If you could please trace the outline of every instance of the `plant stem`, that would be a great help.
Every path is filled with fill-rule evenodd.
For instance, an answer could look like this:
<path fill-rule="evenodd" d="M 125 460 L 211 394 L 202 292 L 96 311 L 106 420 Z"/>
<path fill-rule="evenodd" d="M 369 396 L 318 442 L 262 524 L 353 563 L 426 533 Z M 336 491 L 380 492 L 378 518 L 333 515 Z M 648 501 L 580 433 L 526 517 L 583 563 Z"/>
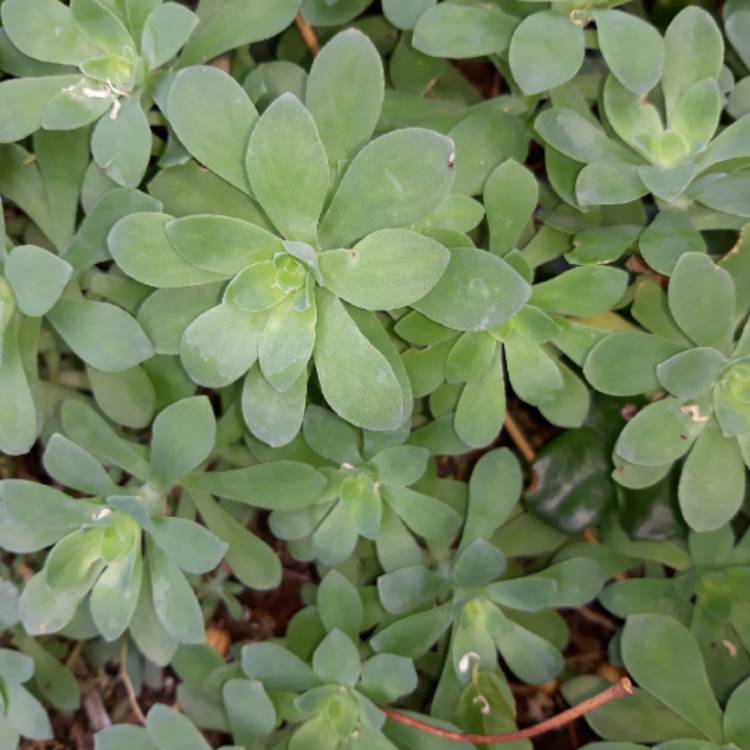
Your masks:
<path fill-rule="evenodd" d="M 134 687 L 127 670 L 128 642 L 128 637 L 124 636 L 120 654 L 120 678 L 125 688 L 130 705 L 137 719 L 142 725 L 146 726 L 146 718 L 138 702 Z"/>
<path fill-rule="evenodd" d="M 315 32 L 309 24 L 303 18 L 302 14 L 298 14 L 295 19 L 295 22 L 302 37 L 314 57 L 320 52 L 320 44 Z"/>
<path fill-rule="evenodd" d="M 532 447 L 518 424 L 510 413 L 506 413 L 504 425 L 507 430 L 510 437 L 513 442 L 528 463 L 532 463 L 536 457 L 536 452 Z"/>
<path fill-rule="evenodd" d="M 447 741 L 485 745 L 507 743 L 529 739 L 560 728 L 590 712 L 622 697 L 633 694 L 633 687 L 629 678 L 622 678 L 618 683 L 598 694 L 544 721 L 521 730 L 497 735 L 478 735 L 444 730 L 427 723 L 412 718 L 392 709 L 381 708 L 390 720 Z"/>

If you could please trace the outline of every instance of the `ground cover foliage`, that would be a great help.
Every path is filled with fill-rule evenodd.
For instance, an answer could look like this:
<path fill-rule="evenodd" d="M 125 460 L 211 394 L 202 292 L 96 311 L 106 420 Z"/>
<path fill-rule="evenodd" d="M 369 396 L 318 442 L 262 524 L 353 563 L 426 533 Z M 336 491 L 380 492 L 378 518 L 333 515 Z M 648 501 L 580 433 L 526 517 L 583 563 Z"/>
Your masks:
<path fill-rule="evenodd" d="M 0 196 L 3 202 L 0 268 L 0 750 L 67 748 L 106 750 L 426 750 L 505 744 L 529 750 L 531 733 L 514 733 L 576 705 L 579 710 L 538 728 L 537 746 L 599 750 L 750 750 L 750 531 L 746 502 L 750 433 L 750 3 L 476 0 L 0 0 Z"/>

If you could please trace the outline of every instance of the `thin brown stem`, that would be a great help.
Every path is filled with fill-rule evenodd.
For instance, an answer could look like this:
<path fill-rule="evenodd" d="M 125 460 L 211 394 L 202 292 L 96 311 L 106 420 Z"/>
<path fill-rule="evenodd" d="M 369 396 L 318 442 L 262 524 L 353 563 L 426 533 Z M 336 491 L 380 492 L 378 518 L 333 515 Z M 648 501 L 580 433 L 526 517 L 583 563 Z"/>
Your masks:
<path fill-rule="evenodd" d="M 506 413 L 504 425 L 507 430 L 510 437 L 513 442 L 528 463 L 532 463 L 536 457 L 536 453 L 528 441 L 522 430 L 510 413 Z"/>
<path fill-rule="evenodd" d="M 582 716 L 615 700 L 633 693 L 632 682 L 627 678 L 622 678 L 618 683 L 589 699 L 531 727 L 507 733 L 494 735 L 478 735 L 444 730 L 427 723 L 412 718 L 394 710 L 386 708 L 382 709 L 390 720 L 450 742 L 456 742 L 485 745 L 507 743 L 529 739 L 563 727 Z"/>
<path fill-rule="evenodd" d="M 314 57 L 320 52 L 320 44 L 315 32 L 309 24 L 303 18 L 302 14 L 298 14 L 295 19 L 295 22 L 302 37 Z"/>
<path fill-rule="evenodd" d="M 146 726 L 146 718 L 138 702 L 134 687 L 127 670 L 128 640 L 124 636 L 120 654 L 120 679 L 125 688 L 130 706 L 140 724 Z"/>

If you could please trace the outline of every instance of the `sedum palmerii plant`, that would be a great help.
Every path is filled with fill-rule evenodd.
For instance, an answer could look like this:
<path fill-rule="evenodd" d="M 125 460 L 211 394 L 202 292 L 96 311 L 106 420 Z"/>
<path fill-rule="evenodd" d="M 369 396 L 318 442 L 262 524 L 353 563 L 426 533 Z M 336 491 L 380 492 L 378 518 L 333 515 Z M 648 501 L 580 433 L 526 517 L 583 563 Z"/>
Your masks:
<path fill-rule="evenodd" d="M 32 743 L 103 750 L 437 750 L 504 745 L 620 750 L 748 747 L 747 469 L 750 452 L 750 242 L 750 21 L 747 0 L 714 4 L 467 0 L 0 0 L 0 673 L 0 750 L 19 750 Z"/>

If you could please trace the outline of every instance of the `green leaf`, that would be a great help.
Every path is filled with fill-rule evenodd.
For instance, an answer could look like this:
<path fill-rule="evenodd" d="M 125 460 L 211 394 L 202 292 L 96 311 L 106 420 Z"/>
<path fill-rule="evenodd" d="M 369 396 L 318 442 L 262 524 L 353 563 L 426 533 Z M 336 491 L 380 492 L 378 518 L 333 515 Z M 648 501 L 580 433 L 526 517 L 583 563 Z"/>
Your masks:
<path fill-rule="evenodd" d="M 64 431 L 72 440 L 95 456 L 104 463 L 118 466 L 145 482 L 150 470 L 137 446 L 125 440 L 114 431 L 107 422 L 85 403 L 72 399 L 64 402 L 61 409 L 61 415 Z"/>
<path fill-rule="evenodd" d="M 277 237 L 259 226 L 237 218 L 207 214 L 196 214 L 168 222 L 165 227 L 167 236 L 177 253 L 194 266 L 212 272 L 228 276 L 236 274 L 254 263 L 269 260 L 276 254 L 284 251 L 283 242 Z"/>
<path fill-rule="evenodd" d="M 271 5 L 245 2 L 247 0 L 223 0 L 223 2 L 211 2 L 209 11 L 199 14 L 201 21 L 182 53 L 181 61 L 184 65 L 204 62 L 212 59 L 231 49 L 269 38 L 281 32 L 292 22 L 300 7 L 302 0 L 278 0 Z"/>
<path fill-rule="evenodd" d="M 275 588 L 280 584 L 282 575 L 281 565 L 278 557 L 271 547 L 252 533 L 206 493 L 191 491 L 190 496 L 195 503 L 208 528 L 228 545 L 225 559 L 236 577 L 248 587 L 258 590 L 265 590 Z"/>
<path fill-rule="evenodd" d="M 345 24 L 354 19 L 370 4 L 373 0 L 351 0 L 347 3 L 333 2 L 326 0 L 304 0 L 302 10 L 303 16 L 308 23 L 315 26 L 328 26 Z"/>
<path fill-rule="evenodd" d="M 349 463 L 353 465 L 359 465 L 363 460 L 358 446 L 359 434 L 352 426 L 329 411 L 311 403 L 307 408 L 304 419 L 303 432 L 306 443 L 318 454 L 338 464 Z"/>
<path fill-rule="evenodd" d="M 317 316 L 316 306 L 312 303 L 302 310 L 298 309 L 301 296 L 290 296 L 272 308 L 258 345 L 258 353 L 260 369 L 268 383 L 280 392 L 286 390 L 296 383 L 301 387 L 306 383 L 306 369 L 313 350 Z"/>
<path fill-rule="evenodd" d="M 153 543 L 149 543 L 147 553 L 151 581 L 153 606 L 160 623 L 171 636 L 181 643 L 203 643 L 205 639 L 203 615 L 197 599 L 190 584 L 184 575 L 162 550 Z"/>
<path fill-rule="evenodd" d="M 514 28 L 517 22 L 515 18 L 503 12 L 498 7 L 481 5 L 461 5 L 450 3 L 441 3 L 429 9 L 419 17 L 414 29 L 413 44 L 416 49 L 428 55 L 446 58 L 470 58 L 503 52 L 508 46 Z"/>
<path fill-rule="evenodd" d="M 505 353 L 510 383 L 518 397 L 530 404 L 540 406 L 553 402 L 561 391 L 563 386 L 563 376 L 555 360 L 536 342 L 519 337 L 512 337 L 505 344 Z"/>
<path fill-rule="evenodd" d="M 704 205 L 715 210 L 733 214 L 745 217 L 748 213 L 748 195 L 750 191 L 750 181 L 744 171 L 733 174 L 721 175 L 710 175 L 696 184 L 691 190 L 691 195 Z"/>
<path fill-rule="evenodd" d="M 370 640 L 370 646 L 378 653 L 386 652 L 415 659 L 427 652 L 449 627 L 451 622 L 451 604 L 444 604 L 401 619 L 379 631 Z"/>
<path fill-rule="evenodd" d="M 422 477 L 427 469 L 429 454 L 426 449 L 415 446 L 398 445 L 382 449 L 371 458 L 369 463 L 375 467 L 381 482 L 403 486 L 412 485 Z"/>
<path fill-rule="evenodd" d="M 587 316 L 602 313 L 614 307 L 620 300 L 625 292 L 628 282 L 628 273 L 616 268 L 596 266 L 584 266 L 569 270 L 550 280 L 533 286 L 530 300 L 532 304 L 547 312 L 565 315 Z"/>
<path fill-rule="evenodd" d="M 545 142 L 564 155 L 579 162 L 588 163 L 605 157 L 614 158 L 620 156 L 620 152 L 602 129 L 598 127 L 589 119 L 570 109 L 560 108 L 550 108 L 541 112 L 534 122 L 535 129 Z"/>
<path fill-rule="evenodd" d="M 424 12 L 436 4 L 436 0 L 414 0 L 411 4 L 405 5 L 398 0 L 385 0 L 382 2 L 383 8 L 383 13 L 390 23 L 400 29 L 405 30 L 411 30 Z"/>
<path fill-rule="evenodd" d="M 159 67 L 174 57 L 188 39 L 198 23 L 200 19 L 185 7 L 173 2 L 168 2 L 156 6 L 145 20 L 141 37 L 141 52 L 147 63 L 152 70 Z"/>
<path fill-rule="evenodd" d="M 657 378 L 657 366 L 682 351 L 684 347 L 677 343 L 642 331 L 618 331 L 606 336 L 594 345 L 589 352 L 584 364 L 584 374 L 591 385 L 597 390 L 608 395 L 625 396 L 656 391 L 660 384 Z"/>
<path fill-rule="evenodd" d="M 7 479 L 0 486 L 0 497 L 3 502 L 1 507 L 4 528 L 0 532 L 3 548 L 10 552 L 34 552 L 49 546 L 67 534 L 79 528 L 88 521 L 100 510 L 99 506 L 81 501 L 73 500 L 58 490 L 25 480 Z"/>
<path fill-rule="evenodd" d="M 115 55 L 122 55 L 134 49 L 135 45 L 128 31 L 118 16 L 98 0 L 71 0 L 70 6 L 77 26 L 92 43 L 109 53 Z"/>
<path fill-rule="evenodd" d="M 684 465 L 678 488 L 680 507 L 689 527 L 700 532 L 711 531 L 723 525 L 733 518 L 741 506 L 745 495 L 745 467 L 736 439 L 724 437 L 715 422 L 709 422 L 698 437 Z"/>
<path fill-rule="evenodd" d="M 153 355 L 153 346 L 136 320 L 123 310 L 111 304 L 64 297 L 60 299 L 48 313 L 47 318 L 57 332 L 74 352 L 89 365 L 105 372 L 117 372 L 136 366 Z"/>
<path fill-rule="evenodd" d="M 312 663 L 313 670 L 319 679 L 325 683 L 334 683 L 354 687 L 359 679 L 361 665 L 356 647 L 349 637 L 339 630 L 332 630 L 321 642 L 313 654 Z"/>
<path fill-rule="evenodd" d="M 93 132 L 91 144 L 92 154 L 97 164 L 110 179 L 122 186 L 135 188 L 141 183 L 147 170 L 151 154 L 152 135 L 146 114 L 137 98 L 130 98 L 125 101 L 116 118 L 109 117 L 100 119 Z"/>
<path fill-rule="evenodd" d="M 666 55 L 662 79 L 662 87 L 665 95 L 666 109 L 669 116 L 680 96 L 694 83 L 706 78 L 718 78 L 723 63 L 724 47 L 721 32 L 716 23 L 708 12 L 697 6 L 691 6 L 685 8 L 675 16 L 667 29 L 664 39 Z"/>
<path fill-rule="evenodd" d="M 690 147 L 691 151 L 703 150 L 712 138 L 718 125 L 722 107 L 722 96 L 717 83 L 714 79 L 704 79 L 693 84 L 678 100 L 672 112 L 670 123 L 671 128 L 681 134 L 685 139 Z"/>
<path fill-rule="evenodd" d="M 595 524 L 607 510 L 615 506 L 616 493 L 610 478 L 611 467 L 610 448 L 600 437 L 588 428 L 567 431 L 547 444 L 539 453 L 532 467 L 538 480 L 526 498 L 527 505 L 532 512 L 554 526 L 568 533 L 578 533 Z"/>
<path fill-rule="evenodd" d="M 582 557 L 573 557 L 553 565 L 541 571 L 537 576 L 552 579 L 556 584 L 556 588 L 550 604 L 555 607 L 580 607 L 594 599 L 600 591 L 606 579 L 606 574 L 601 565 L 594 558 Z"/>
<path fill-rule="evenodd" d="M 483 539 L 476 539 L 458 553 L 453 565 L 452 576 L 453 583 L 457 586 L 480 586 L 497 579 L 504 571 L 506 567 L 506 561 L 504 556 L 498 548 Z"/>
<path fill-rule="evenodd" d="M 33 245 L 22 245 L 14 248 L 9 255 L 5 263 L 5 276 L 12 287 L 16 303 L 23 314 L 34 317 L 42 316 L 54 306 L 71 276 L 73 269 L 66 261 L 44 249 Z"/>
<path fill-rule="evenodd" d="M 553 678 L 564 666 L 563 658 L 558 649 L 549 641 L 506 617 L 495 605 L 489 607 L 491 614 L 490 626 L 493 638 L 500 653 L 514 674 L 525 682 L 532 684 L 543 684 Z"/>
<path fill-rule="evenodd" d="M 750 49 L 747 44 L 747 38 L 746 34 L 750 20 L 748 16 L 747 10 L 738 5 L 733 7 L 731 12 L 728 11 L 725 20 L 725 30 L 728 38 L 742 59 L 746 66 L 750 60 Z"/>
<path fill-rule="evenodd" d="M 627 461 L 644 466 L 658 466 L 670 463 L 681 457 L 689 450 L 691 443 L 703 429 L 705 423 L 694 419 L 691 414 L 691 408 L 681 409 L 681 401 L 673 398 L 667 398 L 648 405 L 626 424 L 617 441 L 616 452 Z M 702 421 L 701 410 L 697 405 L 697 414 Z"/>
<path fill-rule="evenodd" d="M 639 246 L 641 253 L 648 264 L 658 272 L 667 275 L 672 275 L 676 262 L 684 252 L 705 252 L 706 245 L 702 236 L 693 225 L 687 213 L 678 209 L 667 209 L 659 212 L 652 223 L 644 229 L 639 239 Z"/>
<path fill-rule="evenodd" d="M 520 497 L 522 486 L 522 477 L 518 459 L 506 448 L 492 450 L 482 456 L 475 466 L 469 482 L 469 501 L 461 544 L 462 548 L 476 539 L 487 538 L 509 517 Z"/>
<path fill-rule="evenodd" d="M 205 395 L 181 400 L 165 408 L 155 419 L 152 430 L 151 464 L 152 468 L 151 480 L 165 491 L 181 478 L 201 465 L 212 452 L 216 436 L 216 422 L 210 402 Z"/>
<path fill-rule="evenodd" d="M 585 51 L 583 29 L 575 24 L 565 16 L 546 10 L 533 13 L 525 18 L 514 32 L 510 45 L 509 61 L 513 76 L 525 95 L 538 94 L 560 86 L 574 77 L 582 65 Z"/>
<path fill-rule="evenodd" d="M 274 448 L 289 444 L 299 432 L 302 426 L 306 402 L 308 374 L 306 368 L 298 375 L 297 380 L 288 385 L 285 390 L 279 391 L 271 385 L 261 373 L 260 367 L 252 367 L 248 373 L 244 382 L 241 399 L 242 413 L 246 423 L 254 435 Z"/>
<path fill-rule="evenodd" d="M 497 342 L 493 337 L 484 332 L 466 332 L 459 337 L 450 349 L 445 364 L 445 378 L 448 383 L 455 384 L 464 383 L 485 372 L 492 362 L 497 348 Z"/>
<path fill-rule="evenodd" d="M 141 750 L 159 750 L 155 744 L 151 741 L 145 729 L 129 724 L 119 724 L 107 728 L 99 732 L 94 736 L 95 750 L 128 750 L 136 746 Z"/>
<path fill-rule="evenodd" d="M 84 270 L 99 262 L 110 260 L 110 255 L 107 251 L 108 235 L 119 219 L 134 213 L 157 212 L 161 210 L 161 204 L 146 194 L 136 190 L 113 187 L 103 195 L 91 206 L 79 229 L 65 253 L 65 259 L 78 271 Z"/>
<path fill-rule="evenodd" d="M 8 723 L 24 737 L 30 740 L 47 741 L 52 740 L 53 732 L 47 712 L 40 702 L 28 691 L 20 685 L 9 684 L 5 686 L 8 706 L 6 716 Z"/>
<path fill-rule="evenodd" d="M 160 750 L 171 750 L 178 747 L 184 750 L 209 750 L 210 746 L 186 716 L 173 710 L 162 704 L 157 704 L 152 707 L 147 716 L 146 727 L 149 737 Z"/>
<path fill-rule="evenodd" d="M 617 134 L 633 148 L 650 154 L 656 143 L 662 137 L 664 130 L 661 113 L 653 104 L 634 93 L 630 91 L 612 75 L 608 75 L 603 92 L 603 104 L 607 119 Z"/>
<path fill-rule="evenodd" d="M 146 427 L 151 423 L 156 406 L 156 393 L 153 383 L 142 367 L 136 367 L 117 373 L 106 373 L 89 367 L 87 373 L 97 403 L 106 416 L 119 424 L 137 429 Z"/>
<path fill-rule="evenodd" d="M 178 647 L 176 639 L 165 629 L 157 615 L 154 607 L 153 596 L 148 567 L 144 567 L 140 594 L 137 606 L 131 621 L 129 632 L 140 650 L 149 660 L 160 666 L 165 666 L 171 662 Z"/>
<path fill-rule="evenodd" d="M 451 259 L 444 274 L 429 294 L 413 304 L 414 308 L 430 318 L 450 328 L 468 331 L 487 330 L 508 320 L 518 312 L 529 298 L 530 288 L 520 275 L 505 261 L 487 252 L 473 248 L 464 248 L 451 251 Z"/>
<path fill-rule="evenodd" d="M 530 220 L 539 198 L 539 191 L 536 179 L 531 171 L 513 159 L 509 159 L 495 168 L 485 183 L 483 195 L 490 235 L 490 249 L 494 254 L 503 255 L 515 248 L 524 229 Z"/>
<path fill-rule="evenodd" d="M 15 634 L 14 639 L 14 644 L 33 660 L 33 667 L 35 688 L 39 691 L 45 700 L 60 711 L 77 711 L 80 707 L 81 691 L 78 683 L 72 672 L 65 664 L 61 662 L 37 640 L 24 634 Z M 4 675 L 5 679 L 13 681 L 10 676 Z"/>
<path fill-rule="evenodd" d="M 259 115 L 242 87 L 229 75 L 214 67 L 197 66 L 182 70 L 176 76 L 169 92 L 167 107 L 169 122 L 182 143 L 197 160 L 245 194 L 249 192 L 245 168 L 245 157 L 249 135 Z M 188 49 L 199 38 L 200 26 L 182 57 L 188 56 Z M 238 28 L 236 18 L 228 25 L 232 28 Z"/>
<path fill-rule="evenodd" d="M 358 639 L 363 622 L 364 612 L 362 601 L 356 588 L 342 574 L 335 570 L 330 570 L 322 580 L 317 593 L 317 604 L 319 615 L 327 632 L 337 629 L 341 631 L 354 641 Z"/>
<path fill-rule="evenodd" d="M 699 346 L 713 347 L 725 352 L 731 341 L 734 325 L 735 291 L 732 279 L 728 272 L 713 263 L 709 256 L 703 253 L 686 253 L 677 261 L 670 281 L 668 293 L 669 309 L 675 321 L 685 333 Z"/>
<path fill-rule="evenodd" d="M 56 590 L 47 585 L 45 574 L 42 572 L 37 574 L 28 581 L 19 599 L 19 611 L 24 629 L 30 636 L 40 636 L 59 631 L 69 623 L 73 618 L 81 597 L 78 592 L 72 592 L 78 595 L 72 596 L 69 589 Z M 101 565 L 94 568 L 95 575 L 101 571 Z M 94 575 L 88 585 L 93 583 Z"/>
<path fill-rule="evenodd" d="M 353 157 L 370 139 L 381 113 L 384 95 L 384 77 L 381 59 L 375 47 L 368 37 L 354 27 L 336 34 L 322 49 L 313 62 L 307 83 L 305 103 L 317 124 L 319 135 L 332 165 Z M 352 80 L 358 81 L 356 86 L 350 86 Z"/>
<path fill-rule="evenodd" d="M 332 566 L 341 564 L 351 557 L 359 537 L 359 530 L 354 518 L 354 514 L 346 504 L 340 502 L 335 505 L 314 532 L 311 541 L 310 556 L 324 564 Z"/>
<path fill-rule="evenodd" d="M 622 85 L 634 94 L 642 96 L 648 93 L 658 82 L 661 76 L 665 58 L 664 44 L 658 31 L 647 22 L 629 13 L 612 9 L 603 9 L 592 12 L 596 24 L 600 49 L 609 68 Z M 635 46 L 639 51 L 637 55 L 631 54 Z"/>
<path fill-rule="evenodd" d="M 222 696 L 227 713 L 234 740 L 245 746 L 252 746 L 263 737 L 272 733 L 277 721 L 276 711 L 261 682 L 237 679 L 226 682 L 222 689 Z"/>
<path fill-rule="evenodd" d="M 313 504 L 318 500 L 326 483 L 325 477 L 311 466 L 300 462 L 281 460 L 265 464 L 229 471 L 194 474 L 184 479 L 182 483 L 185 487 L 203 490 L 226 498 L 262 508 L 284 511 L 298 510 Z"/>
<path fill-rule="evenodd" d="M 142 559 L 139 545 L 109 565 L 98 579 L 92 590 L 90 601 L 91 616 L 99 631 L 106 641 L 116 641 L 127 630 L 138 602 L 141 584 L 142 570 Z"/>
<path fill-rule="evenodd" d="M 20 78 L 5 80 L 0 85 L 0 143 L 9 143 L 20 140 L 36 131 L 42 126 L 43 114 L 48 103 L 57 93 L 76 83 L 78 76 L 45 76 L 36 78 Z"/>
<path fill-rule="evenodd" d="M 321 272 L 327 288 L 339 297 L 356 306 L 371 310 L 386 310 L 407 306 L 425 296 L 439 280 L 448 264 L 450 256 L 447 250 L 437 242 L 412 231 L 400 229 L 383 229 L 369 235 L 359 242 L 350 250 L 330 250 L 321 254 L 319 259 Z"/>
<path fill-rule="evenodd" d="M 385 134 L 368 143 L 355 157 L 343 177 L 320 226 L 321 239 L 325 247 L 344 247 L 377 229 L 403 226 L 414 223 L 434 210 L 449 192 L 454 176 L 448 162 L 454 147 L 450 139 L 437 133 L 419 128 L 407 128 Z"/>
<path fill-rule="evenodd" d="M 403 420 L 401 387 L 389 362 L 361 331 L 340 301 L 331 294 L 321 290 L 318 294 L 318 319 L 316 332 L 315 363 L 320 385 L 326 400 L 339 415 L 356 426 L 374 430 L 393 430 L 400 426 Z M 343 360 L 349 365 L 344 368 L 340 366 Z"/>
<path fill-rule="evenodd" d="M 640 742 L 653 743 L 676 738 L 698 738 L 702 736 L 699 731 L 678 716 L 644 690 L 636 688 L 633 694 L 619 699 L 599 708 L 587 715 L 586 720 L 598 735 L 606 739 L 624 742 Z M 565 682 L 562 690 L 567 700 L 575 704 L 610 686 L 605 680 L 589 677 L 577 677 Z"/>
<path fill-rule="evenodd" d="M 630 164 L 612 159 L 605 158 L 592 161 L 585 166 L 578 175 L 575 185 L 575 192 L 578 202 L 583 206 L 614 205 L 621 205 L 636 200 L 648 192 L 648 187 L 644 185 L 642 172 Z"/>
<path fill-rule="evenodd" d="M 380 601 L 387 612 L 391 614 L 402 614 L 435 602 L 438 597 L 443 596 L 450 592 L 450 582 L 444 577 L 421 565 L 404 566 L 377 578 L 377 588 Z"/>
<path fill-rule="evenodd" d="M 417 673 L 411 660 L 404 657 L 391 654 L 377 654 L 366 661 L 363 666 L 361 679 L 358 687 L 373 700 L 382 703 L 392 703 L 400 698 L 413 692 L 417 686 Z"/>
<path fill-rule="evenodd" d="M 268 230 L 272 229 L 270 223 L 262 216 L 260 208 L 243 192 L 191 159 L 185 163 L 161 169 L 148 186 L 150 194 L 163 203 L 165 212 L 177 217 L 186 217 L 206 214 L 227 216 L 248 222 Z"/>
<path fill-rule="evenodd" d="M 293 94 L 284 94 L 271 104 L 254 127 L 248 146 L 246 161 L 247 172 L 254 194 L 281 234 L 289 239 L 315 243 L 317 236 L 317 223 L 328 191 L 329 175 L 326 153 L 311 115 Z"/>
<path fill-rule="evenodd" d="M 104 497 L 117 491 L 117 487 L 98 461 L 86 450 L 59 433 L 55 433 L 50 438 L 43 455 L 43 465 L 48 474 L 57 481 L 66 486 L 88 495 Z"/>
<path fill-rule="evenodd" d="M 154 287 L 173 288 L 205 284 L 222 279 L 222 275 L 198 268 L 178 254 L 169 240 L 166 231 L 166 227 L 172 219 L 169 215 L 154 213 L 133 213 L 119 220 L 114 226 L 109 234 L 108 241 L 109 250 L 116 263 L 126 274 L 137 281 Z"/>
<path fill-rule="evenodd" d="M 259 341 L 267 318 L 265 314 L 248 312 L 232 305 L 222 303 L 201 314 L 185 329 L 180 346 L 180 355 L 182 363 L 192 380 L 201 385 L 214 388 L 226 386 L 244 375 L 257 359 Z"/>
<path fill-rule="evenodd" d="M 487 108 L 479 111 L 465 118 L 447 133 L 455 145 L 455 155 L 453 192 L 477 195 L 483 192 L 486 181 L 495 166 L 511 159 L 522 163 L 528 154 L 528 135 L 516 115 L 494 108 Z"/>
<path fill-rule="evenodd" d="M 556 586 L 555 581 L 537 576 L 530 576 L 504 580 L 491 584 L 485 588 L 486 594 L 496 603 L 505 607 L 509 607 L 522 612 L 535 612 L 548 607 L 552 604 Z"/>
<path fill-rule="evenodd" d="M 722 737 L 721 722 L 721 710 L 715 699 L 706 674 L 701 653 L 694 636 L 680 623 L 668 616 L 655 614 L 642 614 L 629 617 L 623 632 L 621 647 L 626 668 L 639 685 L 712 740 L 720 743 Z"/>
<path fill-rule="evenodd" d="M 209 531 L 195 522 L 176 517 L 152 518 L 149 529 L 149 533 L 158 546 L 166 553 L 171 560 L 187 573 L 202 574 L 214 569 L 221 561 L 227 548 L 226 544 Z"/>
<path fill-rule="evenodd" d="M 574 250 L 565 256 L 568 261 L 576 264 L 605 263 L 617 260 L 633 245 L 641 233 L 641 226 L 622 225 L 622 226 L 593 227 L 577 233 L 573 242 Z"/>
<path fill-rule="evenodd" d="M 498 347 L 493 361 L 485 373 L 465 384 L 456 408 L 455 419 L 455 431 L 460 440 L 468 446 L 478 448 L 486 446 L 494 440 L 502 428 L 506 413 L 505 384 L 501 349 Z"/>
<path fill-rule="evenodd" d="M 25 370 L 23 359 L 21 322 L 17 319 L 10 323 L 3 333 L 1 341 L 0 374 L 0 387 L 3 393 L 8 394 L 7 398 L 2 399 L 0 410 L 0 450 L 11 455 L 20 455 L 30 450 L 38 435 L 37 412 L 28 377 Z"/>
<path fill-rule="evenodd" d="M 713 348 L 699 347 L 675 355 L 657 366 L 657 376 L 662 386 L 672 394 L 684 399 L 692 399 L 705 395 L 715 383 L 721 370 L 726 363 L 725 358 Z"/>
<path fill-rule="evenodd" d="M 279 645 L 271 642 L 251 643 L 243 647 L 241 658 L 243 670 L 248 677 L 259 680 L 269 691 L 302 691 L 311 689 L 319 686 L 320 682 L 308 665 L 293 653 Z"/>
<path fill-rule="evenodd" d="M 411 530 L 426 539 L 444 539 L 453 535 L 461 525 L 461 518 L 458 513 L 445 503 L 433 497 L 403 487 L 393 486 L 384 486 L 383 491 L 384 499 Z"/>
<path fill-rule="evenodd" d="M 748 710 L 750 698 L 750 680 L 746 679 L 736 687 L 730 696 L 725 708 L 723 720 L 723 736 L 726 741 L 740 747 L 746 747 L 750 739 L 750 726 L 748 722 Z"/>
<path fill-rule="evenodd" d="M 76 65 L 88 58 L 94 57 L 101 52 L 82 33 L 75 21 L 71 9 L 57 0 L 43 0 L 30 4 L 24 0 L 10 0 L 2 5 L 2 19 L 3 27 L 14 45 L 22 52 L 32 58 L 46 62 Z"/>

